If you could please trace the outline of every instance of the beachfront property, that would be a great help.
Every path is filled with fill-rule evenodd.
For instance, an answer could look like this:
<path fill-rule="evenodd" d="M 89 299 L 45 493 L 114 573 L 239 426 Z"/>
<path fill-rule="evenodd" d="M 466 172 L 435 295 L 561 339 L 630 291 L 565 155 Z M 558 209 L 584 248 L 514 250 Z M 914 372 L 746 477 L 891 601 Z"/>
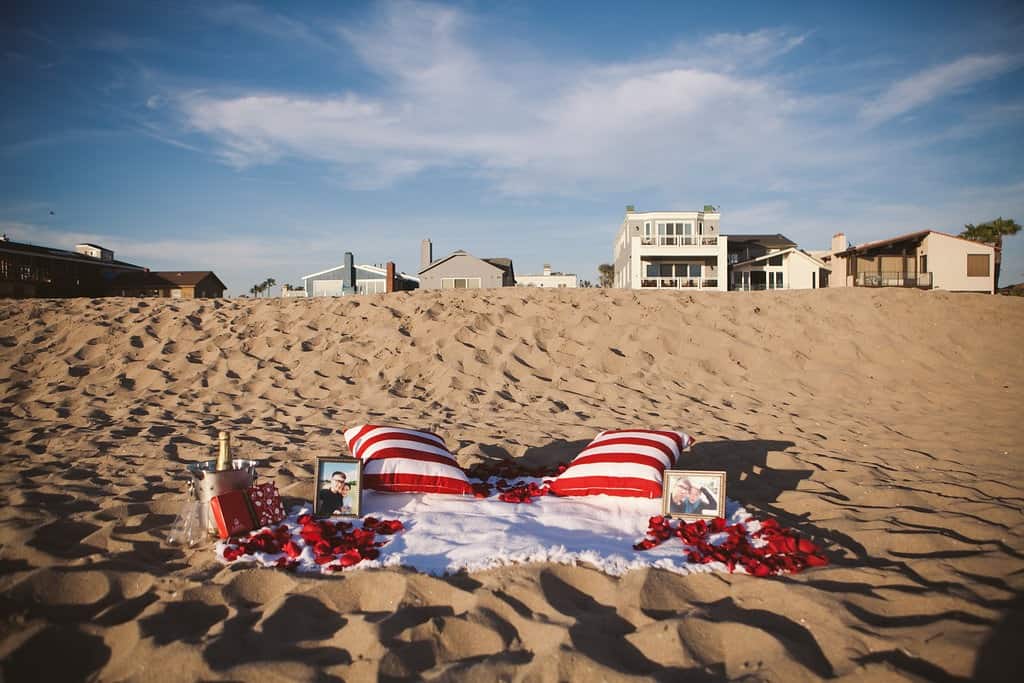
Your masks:
<path fill-rule="evenodd" d="M 94 244 L 85 243 L 76 245 L 74 251 L 53 248 L 11 241 L 4 235 L 0 240 L 0 297 L 19 298 L 44 297 L 49 298 L 90 297 L 107 296 L 110 283 L 123 273 L 146 272 L 144 267 L 116 260 L 113 251 Z"/>
<path fill-rule="evenodd" d="M 227 286 L 211 271 L 145 271 L 121 273 L 108 285 L 108 294 L 112 296 L 142 297 L 197 298 L 222 298 Z"/>
<path fill-rule="evenodd" d="M 830 267 L 819 258 L 799 249 L 796 243 L 780 234 L 761 234 L 728 235 L 729 289 L 743 291 L 774 289 L 813 289 L 827 287 L 829 283 Z"/>
<path fill-rule="evenodd" d="M 544 264 L 542 274 L 526 275 L 519 275 L 515 276 L 515 282 L 516 286 L 551 288 L 578 288 L 578 279 L 577 275 L 558 272 L 553 272 L 550 264 Z"/>
<path fill-rule="evenodd" d="M 933 230 L 924 230 L 887 239 L 875 241 L 856 246 L 848 246 L 846 236 L 842 233 L 834 234 L 829 251 L 818 253 L 822 261 L 831 267 L 830 287 L 905 287 L 954 291 L 994 293 L 995 280 L 994 273 L 995 247 Z"/>
<path fill-rule="evenodd" d="M 715 206 L 706 205 L 702 211 L 666 211 L 638 212 L 629 205 L 614 244 L 614 287 L 629 289 L 707 289 L 724 291 L 728 289 L 728 263 L 727 238 L 719 233 L 720 214 Z"/>
<path fill-rule="evenodd" d="M 506 287 L 514 287 L 516 282 L 512 260 L 505 258 L 478 258 L 462 250 L 458 250 L 439 260 L 433 261 L 432 242 L 426 238 L 421 245 L 421 267 L 419 274 L 421 288 L 429 290 L 446 289 L 472 289 Z"/>
<path fill-rule="evenodd" d="M 416 289 L 420 286 L 420 279 L 403 272 L 397 272 L 394 262 L 388 262 L 382 266 L 372 265 L 355 265 L 353 254 L 345 251 L 342 264 L 301 277 L 305 296 L 346 296 L 358 294 L 390 293 L 396 291 L 408 291 Z M 297 296 L 292 291 L 287 296 Z"/>

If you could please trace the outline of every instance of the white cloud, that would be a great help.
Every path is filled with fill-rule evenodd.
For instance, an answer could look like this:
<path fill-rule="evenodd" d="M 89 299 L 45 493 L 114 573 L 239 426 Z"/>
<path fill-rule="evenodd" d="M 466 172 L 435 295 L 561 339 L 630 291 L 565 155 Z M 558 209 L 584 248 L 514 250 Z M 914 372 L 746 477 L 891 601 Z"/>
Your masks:
<path fill-rule="evenodd" d="M 921 107 L 939 98 L 962 92 L 981 82 L 995 78 L 1019 66 L 1021 60 L 1005 54 L 966 56 L 949 63 L 927 69 L 892 84 L 875 100 L 864 105 L 860 113 L 862 119 L 869 124 L 875 125 Z"/>
<path fill-rule="evenodd" d="M 379 187 L 429 168 L 454 167 L 489 177 L 507 193 L 579 193 L 619 187 L 625 182 L 641 186 L 694 183 L 714 172 L 739 179 L 755 169 L 791 168 L 814 159 L 800 143 L 828 131 L 808 131 L 801 114 L 815 105 L 790 94 L 777 82 L 744 76 L 736 67 L 764 63 L 799 46 L 805 38 L 774 30 L 742 35 L 717 34 L 698 44 L 672 48 L 668 56 L 647 61 L 611 64 L 557 64 L 531 58 L 522 60 L 496 59 L 472 47 L 465 35 L 473 20 L 457 9 L 410 3 L 387 4 L 369 25 L 345 27 L 337 30 L 365 66 L 381 78 L 375 92 L 346 92 L 318 98 L 286 93 L 256 93 L 233 96 L 199 92 L 178 98 L 189 126 L 215 140 L 221 159 L 236 167 L 271 163 L 288 156 L 336 165 L 352 187 Z"/>

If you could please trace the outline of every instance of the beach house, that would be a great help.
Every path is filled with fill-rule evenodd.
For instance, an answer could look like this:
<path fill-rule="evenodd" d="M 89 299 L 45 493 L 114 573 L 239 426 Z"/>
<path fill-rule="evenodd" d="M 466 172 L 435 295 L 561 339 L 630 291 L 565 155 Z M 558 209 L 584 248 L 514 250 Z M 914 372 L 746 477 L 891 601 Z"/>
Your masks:
<path fill-rule="evenodd" d="M 113 251 L 98 245 L 86 243 L 76 245 L 74 251 L 59 249 L 12 241 L 4 235 L 0 240 L 0 297 L 25 298 L 43 297 L 58 298 L 88 296 L 92 297 L 107 296 L 110 283 L 122 273 L 145 273 L 145 267 L 115 260 Z"/>
<path fill-rule="evenodd" d="M 516 286 L 536 287 L 547 288 L 578 288 L 578 280 L 577 275 L 558 272 L 553 272 L 550 264 L 544 264 L 542 274 L 520 275 L 515 276 L 515 280 Z"/>
<path fill-rule="evenodd" d="M 828 287 L 831 267 L 817 257 L 798 248 L 796 243 L 780 234 L 740 234 L 728 236 L 728 254 L 730 277 L 729 289 L 743 291 L 773 289 L 812 289 Z"/>
<path fill-rule="evenodd" d="M 707 289 L 724 291 L 728 289 L 728 263 L 727 238 L 720 234 L 720 213 L 716 207 L 707 204 L 702 211 L 661 211 L 639 212 L 629 205 L 613 245 L 614 287 L 630 289 Z"/>
<path fill-rule="evenodd" d="M 856 246 L 848 246 L 845 234 L 839 233 L 833 236 L 831 247 L 828 251 L 820 252 L 820 259 L 831 267 L 829 287 L 905 287 L 954 291 L 994 293 L 994 271 L 995 247 L 933 230 L 923 230 L 887 239 L 879 240 Z"/>
<path fill-rule="evenodd" d="M 146 271 L 122 273 L 115 278 L 108 287 L 108 294 L 115 296 L 144 297 L 194 298 L 222 298 L 227 286 L 211 271 Z"/>
<path fill-rule="evenodd" d="M 432 242 L 428 239 L 421 244 L 421 267 L 419 274 L 421 288 L 430 290 L 443 289 L 470 289 L 508 287 L 515 286 L 516 282 L 512 261 L 507 258 L 478 258 L 461 249 L 435 262 L 432 257 Z"/>
<path fill-rule="evenodd" d="M 381 265 L 355 265 L 352 252 L 344 252 L 342 264 L 301 277 L 306 296 L 344 296 L 358 294 L 388 293 L 396 291 L 408 291 L 416 289 L 420 286 L 420 279 L 403 272 L 397 272 L 395 264 L 391 262 Z"/>

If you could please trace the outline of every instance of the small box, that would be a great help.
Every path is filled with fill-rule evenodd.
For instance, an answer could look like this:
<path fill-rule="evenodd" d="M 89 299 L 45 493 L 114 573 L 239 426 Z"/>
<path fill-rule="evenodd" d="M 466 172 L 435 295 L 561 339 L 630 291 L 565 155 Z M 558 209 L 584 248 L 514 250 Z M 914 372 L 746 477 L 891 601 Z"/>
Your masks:
<path fill-rule="evenodd" d="M 247 490 L 237 490 L 220 494 L 211 499 L 211 507 L 220 537 L 225 539 L 257 528 L 256 519 Z"/>

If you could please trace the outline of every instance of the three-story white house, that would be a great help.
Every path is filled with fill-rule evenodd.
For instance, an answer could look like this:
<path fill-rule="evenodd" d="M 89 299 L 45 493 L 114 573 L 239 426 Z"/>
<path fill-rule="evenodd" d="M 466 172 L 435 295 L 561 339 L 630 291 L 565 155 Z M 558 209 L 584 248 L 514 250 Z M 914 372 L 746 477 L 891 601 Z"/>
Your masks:
<path fill-rule="evenodd" d="M 708 289 L 728 291 L 728 261 L 727 238 L 720 234 L 720 214 L 714 206 L 706 205 L 702 211 L 663 211 L 639 212 L 628 206 L 614 245 L 614 287 L 630 289 Z"/>

